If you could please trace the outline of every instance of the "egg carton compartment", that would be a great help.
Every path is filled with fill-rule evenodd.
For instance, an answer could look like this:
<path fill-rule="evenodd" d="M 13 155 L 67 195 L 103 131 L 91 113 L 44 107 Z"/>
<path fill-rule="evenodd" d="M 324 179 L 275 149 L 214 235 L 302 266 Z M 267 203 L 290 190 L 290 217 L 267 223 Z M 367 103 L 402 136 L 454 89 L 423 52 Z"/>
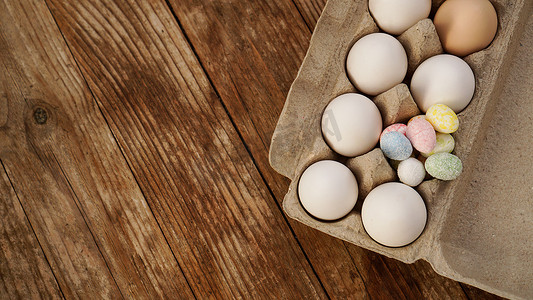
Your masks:
<path fill-rule="evenodd" d="M 311 40 L 310 47 L 290 90 L 272 139 L 270 150 L 270 161 L 273 169 L 292 180 L 291 184 L 283 202 L 283 208 L 287 215 L 309 226 L 346 241 L 407 263 L 422 259 L 428 261 L 438 274 L 470 284 L 500 295 L 513 298 L 533 298 L 533 290 L 522 288 L 533 281 L 533 275 L 528 264 L 518 264 L 510 266 L 506 277 L 493 268 L 501 268 L 477 253 L 484 253 L 485 257 L 513 255 L 509 250 L 528 246 L 519 241 L 511 247 L 494 240 L 467 239 L 452 233 L 468 231 L 467 225 L 478 221 L 496 224 L 506 222 L 524 222 L 517 218 L 501 220 L 496 216 L 489 216 L 477 213 L 477 205 L 457 204 L 464 194 L 472 177 L 473 166 L 487 127 L 495 108 L 509 69 L 509 63 L 532 7 L 532 2 L 528 0 L 491 0 L 498 14 L 498 30 L 491 46 L 463 58 L 475 73 L 476 85 L 474 96 L 468 107 L 458 114 L 461 125 L 458 131 L 453 134 L 456 141 L 455 153 L 463 162 L 463 174 L 454 181 L 427 180 L 416 188 L 425 201 L 428 212 L 426 228 L 420 237 L 410 245 L 398 248 L 385 247 L 372 240 L 364 230 L 361 219 L 361 206 L 368 189 L 388 181 L 396 181 L 396 175 L 389 165 L 384 165 L 380 148 L 355 158 L 345 158 L 333 152 L 322 138 L 321 120 L 324 109 L 333 98 L 342 94 L 357 91 L 347 77 L 345 65 L 346 57 L 352 45 L 362 36 L 380 31 L 368 10 L 368 2 L 364 0 L 329 0 L 318 22 Z M 321 221 L 310 216 L 301 206 L 297 192 L 299 178 L 305 169 L 313 163 L 325 159 L 334 159 L 347 165 L 354 173 L 359 183 L 360 195 L 354 210 L 340 220 L 328 222 Z M 416 66 L 427 58 L 443 52 L 431 21 L 427 19 L 419 22 L 398 37 L 405 49 L 409 59 L 407 82 Z M 401 84 L 373 99 L 380 109 L 385 124 L 405 120 L 407 116 L 417 114 L 412 105 L 409 92 L 405 84 Z M 518 202 L 510 205 L 520 206 L 533 217 L 533 213 L 524 203 Z M 470 216 L 474 222 L 457 222 L 458 216 Z M 443 0 L 433 1 L 433 12 Z M 491 277 L 491 272 L 500 275 Z M 497 230 L 497 226 L 491 226 L 492 230 Z"/>

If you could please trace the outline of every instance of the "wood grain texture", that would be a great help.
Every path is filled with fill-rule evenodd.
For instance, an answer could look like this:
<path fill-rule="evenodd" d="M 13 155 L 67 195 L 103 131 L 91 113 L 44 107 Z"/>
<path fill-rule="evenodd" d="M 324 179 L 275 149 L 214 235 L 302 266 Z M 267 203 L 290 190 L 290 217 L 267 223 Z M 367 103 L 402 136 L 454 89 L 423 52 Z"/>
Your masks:
<path fill-rule="evenodd" d="M 307 25 L 310 30 L 313 31 L 325 5 L 328 0 L 293 0 L 298 9 Z"/>
<path fill-rule="evenodd" d="M 465 292 L 468 296 L 469 300 L 499 300 L 506 299 L 499 296 L 489 293 L 478 288 L 464 283 L 461 283 L 462 286 Z"/>
<path fill-rule="evenodd" d="M 244 140 L 258 167 L 276 199 L 280 204 L 288 188 L 289 181 L 275 172 L 270 166 L 268 160 L 268 146 L 287 93 L 307 48 L 310 33 L 294 5 L 288 1 L 240 1 L 169 1 L 185 31 Z M 290 219 L 290 224 L 329 295 L 333 295 L 340 298 L 355 296 L 360 298 L 368 296 L 364 284 L 352 259 L 343 242 L 308 227 Z"/>
<path fill-rule="evenodd" d="M 74 2 L 50 0 L 48 4 L 86 78 L 163 230 L 196 296 L 200 298 L 255 298 L 259 297 L 280 298 L 324 298 L 324 292 L 255 166 L 170 11 L 164 1 L 78 1 Z"/>
<path fill-rule="evenodd" d="M 0 1 L 0 75 L 0 89 L 7 102 L 2 118 L 5 122 L 1 128 L 0 156 L 9 177 L 39 241 L 65 298 L 156 298 L 165 295 L 175 295 L 190 299 L 193 295 L 166 241 L 128 167 L 105 121 L 91 96 L 44 1 L 14 1 Z"/>
<path fill-rule="evenodd" d="M 344 242 L 290 220 L 290 230 L 275 201 L 281 202 L 289 181 L 275 173 L 268 164 L 268 145 L 287 92 L 306 51 L 310 34 L 325 0 L 272 1 L 169 1 L 209 77 L 205 73 L 164 1 L 80 1 L 46 0 L 60 26 L 59 31 L 44 0 L 0 0 L 0 159 L 6 168 L 0 171 L 0 191 L 4 192 L 0 209 L 0 260 L 0 292 L 0 298 L 61 298 L 98 298 L 301 298 L 446 299 L 464 299 L 459 284 L 435 274 L 425 262 L 406 265 Z M 492 299 L 490 294 L 463 284 L 470 299 Z M 96 102 L 76 66 L 78 62 L 96 98 Z M 66 38 L 77 61 L 73 59 L 61 34 Z"/>
<path fill-rule="evenodd" d="M 288 187 L 287 180 L 274 172 L 268 164 L 267 149 L 286 95 L 307 48 L 310 32 L 306 31 L 304 23 L 291 3 L 280 1 L 266 4 L 261 1 L 250 1 L 245 4 L 239 2 L 213 1 L 206 3 L 193 0 L 176 1 L 170 0 L 173 9 L 181 23 L 197 54 L 254 158 L 257 165 L 277 200 L 281 202 Z M 347 295 L 370 296 L 374 298 L 403 295 L 408 298 L 432 297 L 436 299 L 443 297 L 462 299 L 466 296 L 458 283 L 435 274 L 429 265 L 425 263 L 410 265 L 401 264 L 348 244 L 333 240 L 321 233 L 317 233 L 294 221 L 288 220 L 323 284 L 330 296 L 343 298 Z M 385 275 L 372 264 L 377 260 L 381 262 L 381 270 L 388 270 Z M 330 266 L 350 266 L 339 270 L 332 270 Z M 304 11 L 300 11 L 306 20 L 310 19 Z M 321 11 L 323 7 L 317 7 L 316 11 Z M 265 24 L 258 20 L 269 20 Z M 387 276 L 387 280 L 382 280 L 382 276 Z M 432 280 L 424 280 L 426 276 Z"/>
<path fill-rule="evenodd" d="M 61 299 L 62 295 L 57 282 L 37 240 L 36 237 L 4 170 L 0 165 L 0 279 L 0 299 Z"/>

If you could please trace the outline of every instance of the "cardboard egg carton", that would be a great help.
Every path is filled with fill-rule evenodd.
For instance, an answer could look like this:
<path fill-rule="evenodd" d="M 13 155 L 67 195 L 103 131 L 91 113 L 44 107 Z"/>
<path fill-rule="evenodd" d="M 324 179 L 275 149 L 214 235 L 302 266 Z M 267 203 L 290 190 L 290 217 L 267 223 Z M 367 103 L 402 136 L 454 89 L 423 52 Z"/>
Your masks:
<path fill-rule="evenodd" d="M 524 248 L 529 244 L 518 240 L 515 245 L 499 244 L 497 240 L 459 239 L 453 232 L 469 230 L 464 225 L 476 222 L 492 222 L 489 230 L 498 230 L 498 225 L 507 222 L 518 222 L 524 219 L 502 219 L 477 213 L 476 205 L 467 207 L 457 204 L 473 176 L 472 167 L 494 110 L 509 68 L 509 63 L 532 7 L 533 0 L 491 0 L 498 14 L 498 32 L 492 44 L 487 48 L 464 58 L 473 70 L 476 78 L 476 90 L 470 105 L 458 115 L 460 122 L 459 130 L 453 134 L 456 141 L 455 154 L 462 159 L 464 168 L 463 173 L 457 180 L 451 181 L 428 180 L 423 182 L 417 189 L 424 199 L 428 210 L 428 218 L 425 230 L 419 238 L 411 244 L 400 248 L 391 248 L 380 245 L 370 238 L 363 228 L 360 212 L 364 198 L 372 188 L 382 183 L 397 180 L 395 172 L 390 166 L 379 148 L 361 156 L 353 158 L 342 157 L 331 150 L 323 139 L 321 131 L 321 117 L 326 105 L 335 97 L 348 92 L 357 92 L 346 75 L 345 60 L 351 46 L 361 37 L 379 30 L 368 11 L 367 0 L 329 0 L 316 26 L 309 49 L 290 91 L 273 136 L 270 151 L 270 161 L 273 168 L 292 181 L 283 203 L 283 208 L 289 216 L 309 226 L 346 241 L 407 263 L 422 259 L 428 261 L 438 274 L 511 298 L 533 298 L 533 274 L 530 264 L 505 265 L 503 271 L 501 265 L 494 265 L 490 259 L 481 257 L 473 249 L 483 249 L 480 253 L 490 252 L 492 257 L 513 255 L 513 251 L 532 251 Z M 355 174 L 359 184 L 360 194 L 355 209 L 347 216 L 334 222 L 324 222 L 314 218 L 305 212 L 298 199 L 297 187 L 300 176 L 307 167 L 318 160 L 333 159 L 346 164 Z M 406 83 L 417 65 L 427 58 L 443 52 L 431 19 L 426 19 L 419 22 L 398 37 L 408 54 L 409 65 Z M 418 113 L 406 84 L 401 84 L 373 99 L 381 112 L 385 125 L 404 121 Z M 523 202 L 518 201 L 510 205 L 522 206 L 529 219 L 533 221 L 533 210 Z M 455 222 L 460 215 L 472 218 L 472 222 Z M 443 1 L 437 0 L 433 3 L 436 8 Z M 517 228 L 528 224 L 516 224 Z"/>

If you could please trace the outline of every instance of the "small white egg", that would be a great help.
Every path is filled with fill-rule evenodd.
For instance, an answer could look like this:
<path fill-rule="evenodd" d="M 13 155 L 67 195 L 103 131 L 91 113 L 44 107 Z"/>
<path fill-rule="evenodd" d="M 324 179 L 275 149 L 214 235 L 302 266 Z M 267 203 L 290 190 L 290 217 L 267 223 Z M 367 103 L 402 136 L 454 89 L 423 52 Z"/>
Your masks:
<path fill-rule="evenodd" d="M 426 175 L 424 164 L 415 158 L 408 158 L 408 159 L 400 162 L 397 170 L 400 181 L 407 185 L 414 187 L 419 185 L 424 179 Z"/>
<path fill-rule="evenodd" d="M 412 77 L 410 88 L 413 97 L 419 108 L 425 113 L 429 108 L 435 104 L 443 104 L 451 108 L 456 114 L 463 110 L 470 102 L 473 96 L 475 88 L 475 79 L 473 71 L 465 61 L 458 57 L 446 54 L 442 54 L 431 57 L 418 66 Z"/>
<path fill-rule="evenodd" d="M 308 167 L 301 176 L 298 185 L 298 194 L 302 205 L 308 213 L 317 218 L 324 220 L 335 220 L 343 217 L 351 211 L 355 205 L 358 195 L 358 185 L 355 177 L 351 171 L 344 165 L 338 162 L 330 160 L 324 160 L 315 163 Z"/>
<path fill-rule="evenodd" d="M 431 0 L 369 0 L 369 10 L 377 24 L 383 31 L 395 35 L 399 35 L 419 21 L 429 16 L 431 8 Z"/>
<path fill-rule="evenodd" d="M 322 130 L 323 136 L 327 144 L 336 152 L 344 156 L 353 157 L 367 153 L 375 147 L 379 139 L 382 128 L 382 120 L 379 110 L 372 100 L 362 95 L 353 93 L 347 93 L 339 96 L 332 100 L 325 109 L 322 118 Z"/>
<path fill-rule="evenodd" d="M 346 65 L 348 77 L 358 90 L 366 94 L 374 96 L 388 90 L 403 81 L 407 71 L 407 56 L 402 44 L 392 36 L 384 33 L 374 33 L 365 36 L 358 40 L 352 47 L 348 54 Z"/>
<path fill-rule="evenodd" d="M 372 190 L 364 200 L 361 213 L 363 225 L 366 231 L 374 240 L 383 245 L 391 247 L 399 247 L 407 245 L 416 240 L 424 230 L 427 218 L 427 214 L 426 207 L 422 198 L 414 189 L 404 184 L 396 182 L 392 182 L 383 184 Z"/>

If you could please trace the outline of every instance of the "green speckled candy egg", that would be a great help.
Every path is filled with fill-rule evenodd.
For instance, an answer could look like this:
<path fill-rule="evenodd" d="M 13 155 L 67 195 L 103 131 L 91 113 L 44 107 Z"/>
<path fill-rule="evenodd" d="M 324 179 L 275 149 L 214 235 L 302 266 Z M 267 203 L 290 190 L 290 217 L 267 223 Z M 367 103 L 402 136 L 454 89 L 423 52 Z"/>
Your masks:
<path fill-rule="evenodd" d="M 454 180 L 461 174 L 462 170 L 462 163 L 460 159 L 456 156 L 449 153 L 444 152 L 442 153 L 437 153 L 427 158 L 425 165 L 426 170 L 429 174 L 435 178 L 443 180 Z"/>

